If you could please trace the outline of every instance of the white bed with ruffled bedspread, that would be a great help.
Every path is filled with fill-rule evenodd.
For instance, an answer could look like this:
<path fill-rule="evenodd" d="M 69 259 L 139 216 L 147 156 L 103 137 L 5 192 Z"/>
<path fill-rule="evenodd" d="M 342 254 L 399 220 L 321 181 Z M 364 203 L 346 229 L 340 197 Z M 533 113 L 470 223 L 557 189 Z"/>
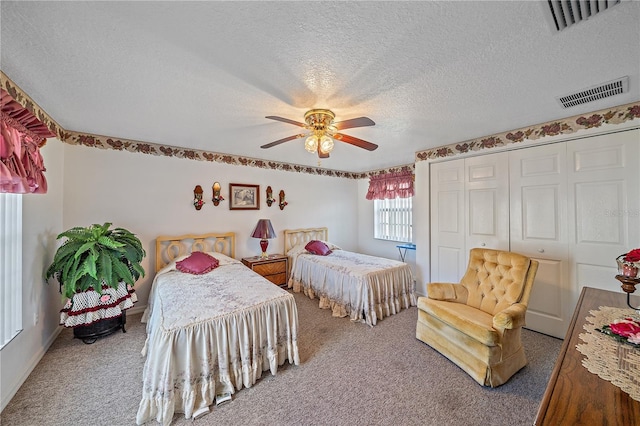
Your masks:
<path fill-rule="evenodd" d="M 295 292 L 303 291 L 310 299 L 319 298 L 319 308 L 332 309 L 332 316 L 343 317 L 347 316 L 354 321 L 360 321 L 372 326 L 380 319 L 397 313 L 416 304 L 415 284 L 410 266 L 404 262 L 346 251 L 326 241 L 328 228 L 304 228 L 306 229 L 285 230 L 285 252 L 290 257 L 291 271 L 288 286 Z M 325 256 L 312 254 L 305 249 L 305 245 L 312 240 L 322 240 L 333 252 Z"/>
<path fill-rule="evenodd" d="M 157 255 L 157 263 L 161 268 L 156 274 L 149 299 L 149 306 L 143 317 L 147 322 L 147 337 L 143 353 L 146 357 L 143 373 L 143 391 L 136 420 L 139 425 L 153 418 L 165 426 L 171 422 L 174 413 L 184 413 L 185 418 L 195 418 L 209 411 L 209 406 L 216 402 L 216 397 L 232 394 L 243 387 L 251 387 L 267 369 L 275 375 L 278 367 L 286 362 L 297 365 L 299 361 L 297 342 L 298 315 L 294 299 L 291 294 L 268 281 L 233 258 L 233 234 L 209 234 L 205 236 L 188 236 L 171 239 L 158 238 L 157 245 L 171 241 L 163 250 L 169 255 Z M 185 258 L 184 247 L 175 241 L 190 241 L 188 251 L 206 251 L 218 260 L 219 267 L 198 276 L 176 270 L 176 262 Z M 213 247 L 205 248 L 207 239 L 212 239 Z M 161 256 L 170 257 L 166 265 Z M 219 251 L 228 251 L 229 257 Z"/>

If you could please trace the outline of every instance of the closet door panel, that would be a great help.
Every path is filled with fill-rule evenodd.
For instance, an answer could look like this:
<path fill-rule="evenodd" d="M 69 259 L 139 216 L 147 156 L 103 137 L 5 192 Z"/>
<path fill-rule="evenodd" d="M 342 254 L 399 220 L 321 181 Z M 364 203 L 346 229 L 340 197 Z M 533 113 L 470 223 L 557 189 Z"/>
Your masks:
<path fill-rule="evenodd" d="M 576 244 L 586 244 L 623 245 L 625 241 L 625 219 L 620 215 L 606 214 L 607 211 L 623 211 L 625 203 L 625 181 L 620 179 L 615 181 L 589 182 L 579 182 L 574 185 L 576 228 Z"/>
<path fill-rule="evenodd" d="M 465 216 L 464 199 L 464 159 L 430 164 L 431 214 L 431 282 L 458 282 L 466 268 L 464 214 Z"/>
<path fill-rule="evenodd" d="M 468 195 L 469 199 L 468 207 L 469 223 L 469 235 L 481 239 L 485 236 L 490 237 L 494 236 L 498 233 L 497 215 L 497 207 L 496 193 L 494 189 L 486 190 L 471 190 Z"/>
<path fill-rule="evenodd" d="M 558 184 L 546 185 L 530 186 L 521 188 L 522 210 L 522 240 L 532 242 L 561 241 L 562 237 L 560 234 L 561 220 L 559 216 L 560 206 L 560 193 L 564 188 L 560 189 Z"/>
<path fill-rule="evenodd" d="M 535 314 L 536 318 L 530 318 L 533 316 L 528 313 L 527 322 L 527 328 L 535 329 L 537 331 L 556 326 L 556 323 L 562 319 L 564 310 L 562 304 L 563 298 L 563 289 L 556 284 L 566 279 L 566 262 L 557 260 L 549 260 L 539 258 L 539 269 L 536 275 L 535 287 L 530 299 L 528 310 L 531 314 Z M 532 322 L 544 324 L 544 327 L 538 326 Z M 553 331 L 553 335 L 558 334 L 560 330 L 557 332 Z"/>
<path fill-rule="evenodd" d="M 467 255 L 464 261 L 468 260 L 468 251 L 472 248 L 477 247 L 509 250 L 509 182 L 508 153 L 504 152 L 465 159 L 465 195 L 466 217 L 465 223 Z"/>
<path fill-rule="evenodd" d="M 440 246 L 438 249 L 438 262 L 437 266 L 438 270 L 438 279 L 434 282 L 448 282 L 455 283 L 459 282 L 462 276 L 460 272 L 461 263 L 465 256 L 465 253 L 460 248 Z"/>
<path fill-rule="evenodd" d="M 561 338 L 565 335 L 570 317 L 570 305 L 568 277 L 568 249 L 566 216 L 567 212 L 566 197 L 566 145 L 561 143 L 518 150 L 510 152 L 509 160 L 510 170 L 510 208 L 511 214 L 510 241 L 511 251 L 520 253 L 539 261 L 539 267 L 529 303 L 526 320 L 528 328 Z"/>
<path fill-rule="evenodd" d="M 571 272 L 575 285 L 573 292 L 575 302 L 583 286 L 587 286 L 620 292 L 620 284 L 615 278 L 617 271 L 615 260 L 617 256 L 637 247 L 640 240 L 640 210 L 638 191 L 640 176 L 638 165 L 640 161 L 640 130 L 637 129 L 568 142 L 569 219 L 575 225 L 571 227 L 569 242 L 574 261 Z"/>

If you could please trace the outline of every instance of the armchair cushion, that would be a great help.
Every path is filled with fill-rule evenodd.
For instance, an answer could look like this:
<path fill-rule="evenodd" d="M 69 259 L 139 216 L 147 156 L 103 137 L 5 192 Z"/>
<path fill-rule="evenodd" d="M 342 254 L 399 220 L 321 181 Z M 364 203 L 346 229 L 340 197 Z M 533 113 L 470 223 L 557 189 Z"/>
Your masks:
<path fill-rule="evenodd" d="M 525 279 L 529 270 L 530 262 L 529 258 L 516 253 L 487 249 L 471 249 L 468 268 L 460 283 L 467 288 L 469 295 L 466 303 L 493 315 L 503 310 L 521 299 L 525 286 Z"/>
<path fill-rule="evenodd" d="M 453 328 L 461 331 L 465 334 L 487 346 L 495 346 L 499 343 L 500 339 L 499 333 L 493 327 L 493 316 L 465 304 L 434 300 L 428 298 L 420 297 L 417 304 L 418 308 L 435 317 L 447 325 Z"/>
<path fill-rule="evenodd" d="M 435 300 L 441 300 L 452 301 L 460 303 L 466 303 L 468 292 L 466 288 L 458 284 L 448 283 L 429 283 L 427 286 L 427 293 L 429 298 Z"/>

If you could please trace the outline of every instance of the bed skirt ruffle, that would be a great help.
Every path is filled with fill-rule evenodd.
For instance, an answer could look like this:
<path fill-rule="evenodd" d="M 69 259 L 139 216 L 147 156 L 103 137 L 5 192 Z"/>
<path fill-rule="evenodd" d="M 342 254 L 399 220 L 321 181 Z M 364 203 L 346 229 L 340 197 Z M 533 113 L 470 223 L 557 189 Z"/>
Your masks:
<path fill-rule="evenodd" d="M 162 425 L 170 424 L 175 413 L 184 413 L 185 418 L 195 418 L 210 411 L 208 407 L 216 402 L 216 396 L 234 393 L 244 387 L 251 387 L 268 369 L 274 376 L 278 368 L 288 360 L 290 364 L 299 364 L 297 340 L 297 309 L 293 297 L 288 294 L 279 299 L 268 301 L 259 306 L 240 310 L 230 315 L 196 323 L 191 326 L 168 330 L 161 328 L 153 328 L 142 353 L 147 355 L 143 375 L 144 380 L 142 396 L 136 419 L 138 426 L 153 418 Z"/>
<path fill-rule="evenodd" d="M 319 298 L 319 307 L 323 309 L 330 309 L 335 317 L 348 317 L 353 321 L 364 322 L 373 327 L 379 319 L 392 315 L 417 304 L 413 276 L 409 266 L 369 273 L 365 276 L 345 275 L 340 275 L 334 271 L 327 271 L 322 265 L 301 262 L 298 267 L 298 274 L 292 274 L 288 285 L 295 292 L 302 292 L 311 299 Z"/>

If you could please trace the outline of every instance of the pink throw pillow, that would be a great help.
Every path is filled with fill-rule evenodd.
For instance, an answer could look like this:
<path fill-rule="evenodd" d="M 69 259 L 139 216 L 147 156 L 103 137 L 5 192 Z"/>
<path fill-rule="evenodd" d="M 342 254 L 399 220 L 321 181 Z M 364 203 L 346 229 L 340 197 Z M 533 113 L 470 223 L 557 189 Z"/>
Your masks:
<path fill-rule="evenodd" d="M 311 240 L 305 247 L 306 250 L 313 254 L 325 256 L 333 252 L 329 248 L 324 242 L 316 240 Z"/>
<path fill-rule="evenodd" d="M 181 261 L 176 262 L 176 268 L 182 272 L 194 274 L 204 274 L 214 269 L 219 266 L 218 260 L 210 255 L 202 252 L 193 252 L 190 256 Z"/>

